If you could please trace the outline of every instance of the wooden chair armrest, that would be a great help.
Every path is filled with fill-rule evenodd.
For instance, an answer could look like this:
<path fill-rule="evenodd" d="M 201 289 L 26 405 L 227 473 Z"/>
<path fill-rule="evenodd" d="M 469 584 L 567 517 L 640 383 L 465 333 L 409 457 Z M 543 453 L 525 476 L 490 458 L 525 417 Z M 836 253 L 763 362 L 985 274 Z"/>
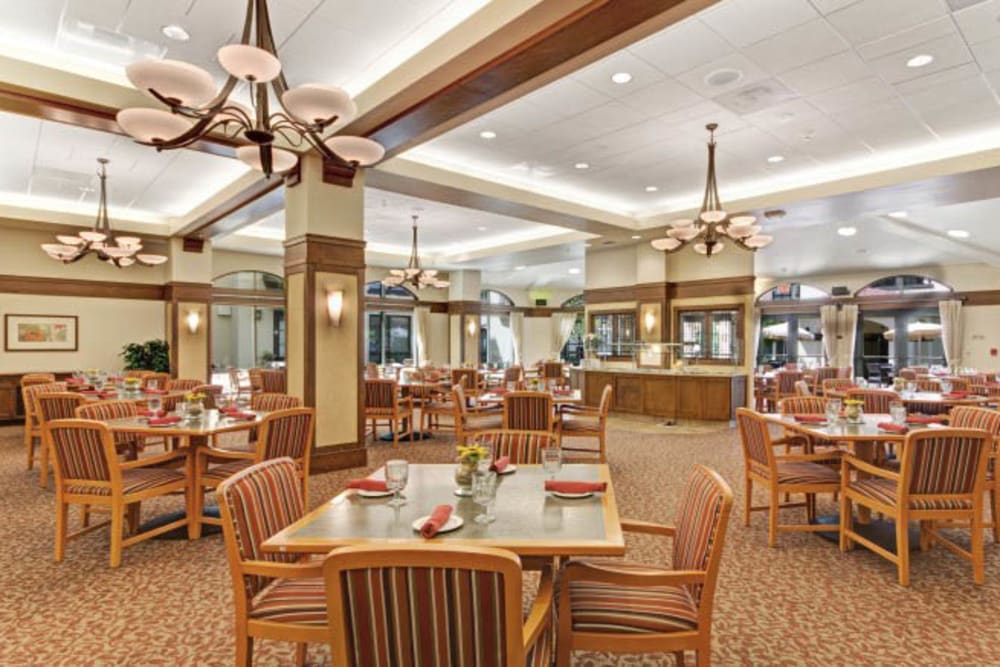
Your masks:
<path fill-rule="evenodd" d="M 772 446 L 783 446 L 792 444 L 796 445 L 800 445 L 808 442 L 809 438 L 805 435 L 800 433 L 786 433 L 783 437 L 771 440 Z"/>
<path fill-rule="evenodd" d="M 826 451 L 810 454 L 797 454 L 775 455 L 775 461 L 823 461 L 838 457 L 842 455 L 841 450 L 824 450 Z"/>
<path fill-rule="evenodd" d="M 119 463 L 120 469 L 131 469 L 158 465 L 172 461 L 186 458 L 187 452 L 183 450 L 177 450 L 167 453 L 126 462 Z"/>
<path fill-rule="evenodd" d="M 553 571 L 551 566 L 547 566 L 543 570 L 538 589 L 533 605 L 523 626 L 523 645 L 525 654 L 535 645 L 546 626 L 553 622 L 553 608 L 555 592 Z"/>
<path fill-rule="evenodd" d="M 232 450 L 220 449 L 212 447 L 201 447 L 198 451 L 198 455 L 208 459 L 243 460 L 253 460 L 255 456 L 255 452 L 251 450 L 247 451 Z"/>
<path fill-rule="evenodd" d="M 672 526 L 637 520 L 623 518 L 620 522 L 622 530 L 632 532 L 669 536 L 674 536 L 676 529 Z"/>
<path fill-rule="evenodd" d="M 841 457 L 842 463 L 842 470 L 846 473 L 850 468 L 889 480 L 896 481 L 900 480 L 900 473 L 875 466 L 852 455 L 846 454 Z"/>
<path fill-rule="evenodd" d="M 323 560 L 311 560 L 306 562 L 294 563 L 281 563 L 266 561 L 243 561 L 240 565 L 243 574 L 274 578 L 297 579 L 323 577 Z"/>
<path fill-rule="evenodd" d="M 614 563 L 570 562 L 563 569 L 561 585 L 567 585 L 572 581 L 583 581 L 603 583 L 633 587 L 664 586 L 676 586 L 692 584 L 705 584 L 707 577 L 707 573 L 703 571 L 683 570 L 660 572 L 640 572 L 616 568 Z"/>

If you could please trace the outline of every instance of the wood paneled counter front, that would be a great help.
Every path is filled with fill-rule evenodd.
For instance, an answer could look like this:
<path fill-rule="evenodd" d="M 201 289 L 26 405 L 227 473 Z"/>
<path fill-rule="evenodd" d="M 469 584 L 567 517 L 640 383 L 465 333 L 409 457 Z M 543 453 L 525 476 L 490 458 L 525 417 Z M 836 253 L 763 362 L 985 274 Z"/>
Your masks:
<path fill-rule="evenodd" d="M 571 368 L 571 379 L 573 386 L 582 389 L 584 404 L 597 406 L 604 386 L 610 384 L 613 388 L 612 411 L 671 418 L 726 421 L 735 419 L 735 409 L 745 405 L 747 396 L 747 376 L 741 373 L 676 371 L 660 369 Z"/>

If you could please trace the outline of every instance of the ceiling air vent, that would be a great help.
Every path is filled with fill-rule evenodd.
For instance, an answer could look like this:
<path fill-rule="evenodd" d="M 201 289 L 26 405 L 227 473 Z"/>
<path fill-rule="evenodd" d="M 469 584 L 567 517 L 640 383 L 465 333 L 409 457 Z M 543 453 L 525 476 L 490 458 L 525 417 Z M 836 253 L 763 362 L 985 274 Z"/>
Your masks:
<path fill-rule="evenodd" d="M 713 98 L 716 102 L 725 108 L 739 115 L 751 114 L 794 99 L 799 96 L 783 84 L 774 79 L 768 79 L 750 84 L 739 89 Z"/>

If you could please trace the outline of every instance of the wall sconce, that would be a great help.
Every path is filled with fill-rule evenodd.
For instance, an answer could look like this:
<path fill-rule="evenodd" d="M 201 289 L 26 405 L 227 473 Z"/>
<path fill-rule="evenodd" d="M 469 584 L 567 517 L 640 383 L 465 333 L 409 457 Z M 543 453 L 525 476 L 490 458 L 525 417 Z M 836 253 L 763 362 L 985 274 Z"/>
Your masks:
<path fill-rule="evenodd" d="M 475 319 L 469 319 L 466 327 L 468 335 L 471 337 L 475 336 L 477 332 L 477 325 Z"/>
<path fill-rule="evenodd" d="M 651 334 L 653 331 L 656 324 L 656 316 L 652 310 L 647 310 L 644 316 L 644 322 L 645 330 L 647 334 Z"/>
<path fill-rule="evenodd" d="M 187 313 L 185 319 L 188 329 L 191 334 L 197 334 L 200 324 L 200 311 L 192 310 Z"/>
<path fill-rule="evenodd" d="M 340 326 L 343 309 L 343 298 L 344 294 L 342 290 L 332 290 L 327 292 L 326 299 L 327 310 L 331 325 L 335 327 Z"/>

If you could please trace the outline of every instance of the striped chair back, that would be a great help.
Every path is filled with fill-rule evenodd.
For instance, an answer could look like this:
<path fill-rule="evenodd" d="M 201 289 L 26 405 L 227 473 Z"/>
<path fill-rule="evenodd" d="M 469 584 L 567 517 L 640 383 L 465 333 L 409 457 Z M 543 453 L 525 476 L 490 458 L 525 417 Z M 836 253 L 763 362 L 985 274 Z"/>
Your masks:
<path fill-rule="evenodd" d="M 33 423 L 37 423 L 37 397 L 43 394 L 56 393 L 63 393 L 67 391 L 67 383 L 63 382 L 45 382 L 47 383 L 30 384 L 26 386 L 22 386 L 22 399 L 26 424 Z"/>
<path fill-rule="evenodd" d="M 837 367 L 825 366 L 823 367 L 818 367 L 815 371 L 815 385 L 822 386 L 824 380 L 837 378 Z"/>
<path fill-rule="evenodd" d="M 737 408 L 737 421 L 744 458 L 745 466 L 748 470 L 753 469 L 765 474 L 769 472 L 773 462 L 773 454 L 770 437 L 766 422 L 754 411 L 744 408 Z"/>
<path fill-rule="evenodd" d="M 951 409 L 949 416 L 949 424 L 952 428 L 971 429 L 976 429 L 985 431 L 995 438 L 1000 437 L 1000 410 L 969 406 L 957 406 Z"/>
<path fill-rule="evenodd" d="M 776 383 L 776 388 L 779 395 L 795 395 L 795 383 L 803 379 L 803 373 L 798 371 L 786 371 L 780 371 L 775 374 Z"/>
<path fill-rule="evenodd" d="M 247 561 L 293 562 L 298 559 L 295 554 L 265 553 L 260 546 L 266 539 L 300 519 L 304 513 L 300 469 L 291 458 L 278 458 L 257 463 L 229 477 L 216 488 L 216 496 L 221 515 L 224 538 L 236 589 L 245 591 L 245 598 L 236 602 L 243 605 L 266 585 L 268 579 L 259 576 L 242 574 L 242 564 Z"/>
<path fill-rule="evenodd" d="M 105 425 L 97 422 L 77 420 L 58 420 L 47 423 L 42 427 L 44 440 L 54 454 L 54 466 L 56 482 L 56 488 L 75 487 L 93 487 L 110 489 L 114 476 L 120 475 L 114 441 L 110 429 Z M 85 491 L 95 492 L 97 488 L 92 488 Z"/>
<path fill-rule="evenodd" d="M 599 411 L 601 418 L 606 419 L 610 411 L 613 397 L 613 388 L 611 384 L 606 384 L 602 390 L 601 398 L 599 404 Z"/>
<path fill-rule="evenodd" d="M 896 401 L 900 401 L 900 396 L 895 391 L 878 389 L 862 389 L 858 388 L 847 391 L 847 400 L 861 400 L 864 412 L 870 414 L 888 414 L 890 403 Z"/>
<path fill-rule="evenodd" d="M 503 407 L 503 428 L 510 430 L 522 430 L 551 432 L 553 428 L 553 400 L 552 395 L 546 392 L 516 391 L 504 394 Z"/>
<path fill-rule="evenodd" d="M 503 379 L 503 383 L 518 382 L 522 382 L 524 377 L 523 368 L 519 365 L 514 365 L 504 370 Z"/>
<path fill-rule="evenodd" d="M 114 419 L 134 417 L 137 415 L 137 407 L 134 402 L 121 400 L 109 400 L 83 404 L 76 408 L 76 419 L 103 421 Z M 120 432 L 113 432 L 113 439 L 116 445 L 124 445 L 132 443 L 138 439 L 135 433 Z"/>
<path fill-rule="evenodd" d="M 898 376 L 903 379 L 909 381 L 916 381 L 917 377 L 916 371 L 911 368 L 904 368 L 899 371 Z"/>
<path fill-rule="evenodd" d="M 218 408 L 219 398 L 224 391 L 224 386 L 216 384 L 199 384 L 191 389 L 191 393 L 203 393 L 206 397 L 205 402 L 205 406 L 210 409 Z"/>
<path fill-rule="evenodd" d="M 134 369 L 132 370 L 127 370 L 123 373 L 125 378 L 143 378 L 149 374 L 153 373 L 153 371 L 142 369 Z"/>
<path fill-rule="evenodd" d="M 162 388 L 168 391 L 183 391 L 190 392 L 200 385 L 204 384 L 202 380 L 194 379 L 168 379 Z"/>
<path fill-rule="evenodd" d="M 835 392 L 840 391 L 845 391 L 855 387 L 853 380 L 846 378 L 841 378 L 824 379 L 822 385 L 824 394 L 831 391 Z"/>
<path fill-rule="evenodd" d="M 904 442 L 900 458 L 901 463 L 900 478 L 911 507 L 920 508 L 922 501 L 931 501 L 935 498 L 921 498 L 921 496 L 931 496 L 958 509 L 971 503 L 978 487 L 980 497 L 984 483 L 987 459 L 992 450 L 992 439 L 990 435 L 979 430 L 948 428 L 944 429 L 924 429 L 911 432 Z"/>
<path fill-rule="evenodd" d="M 808 396 L 799 396 L 782 399 L 778 404 L 779 410 L 782 415 L 807 414 L 824 414 L 825 410 L 825 401 L 822 397 Z"/>
<path fill-rule="evenodd" d="M 542 377 L 545 379 L 557 379 L 561 382 L 564 378 L 563 371 L 564 364 L 560 361 L 545 361 L 542 366 Z"/>
<path fill-rule="evenodd" d="M 709 573 L 705 584 L 686 584 L 696 602 L 711 607 L 729 514 L 733 503 L 732 489 L 716 471 L 699 464 L 694 466 L 686 484 L 675 520 L 675 532 L 673 540 L 672 567 L 678 571 L 700 571 Z"/>
<path fill-rule="evenodd" d="M 271 393 L 286 393 L 286 377 L 284 371 L 273 369 L 259 369 L 260 391 Z"/>
<path fill-rule="evenodd" d="M 467 391 L 473 394 L 478 393 L 479 387 L 479 373 L 477 369 L 459 368 L 451 369 L 451 381 L 453 385 L 458 385 L 464 381 L 464 386 Z"/>
<path fill-rule="evenodd" d="M 940 381 L 935 378 L 924 378 L 922 379 L 917 379 L 916 383 L 918 391 L 925 392 L 939 392 L 941 389 Z"/>
<path fill-rule="evenodd" d="M 396 408 L 398 393 L 397 381 L 390 379 L 365 379 L 365 408 L 368 410 L 383 410 L 391 412 Z"/>
<path fill-rule="evenodd" d="M 345 547 L 324 562 L 328 612 L 331 626 L 333 664 L 345 667 L 387 667 L 424 665 L 438 667 L 509 667 L 526 665 L 521 625 L 522 579 L 519 560 L 512 553 L 496 549 L 430 544 L 408 547 L 398 545 Z"/>
<path fill-rule="evenodd" d="M 157 373 L 151 372 L 142 376 L 142 386 L 144 389 L 149 388 L 155 383 L 156 387 L 160 389 L 165 389 L 167 384 L 171 379 L 169 373 Z"/>
<path fill-rule="evenodd" d="M 85 403 L 86 399 L 78 393 L 74 392 L 45 393 L 36 397 L 37 415 L 40 423 L 61 419 L 74 419 L 76 415 L 76 409 Z"/>
<path fill-rule="evenodd" d="M 987 385 L 987 393 L 986 395 L 992 398 L 1000 397 L 1000 383 L 993 383 Z"/>
<path fill-rule="evenodd" d="M 21 387 L 30 386 L 36 384 L 41 384 L 52 383 L 56 381 L 55 375 L 51 373 L 30 373 L 22 376 L 20 382 Z"/>
<path fill-rule="evenodd" d="M 473 444 L 489 444 L 493 446 L 494 460 L 504 456 L 509 457 L 511 463 L 517 465 L 540 465 L 542 461 L 542 450 L 556 445 L 555 437 L 551 434 L 534 431 L 512 430 L 493 430 L 478 432 L 473 436 Z"/>
<path fill-rule="evenodd" d="M 962 377 L 950 377 L 945 379 L 950 382 L 952 386 L 952 391 L 961 392 L 968 392 L 970 389 L 970 382 L 968 378 Z"/>
<path fill-rule="evenodd" d="M 315 412 L 313 408 L 297 407 L 273 412 L 264 417 L 260 425 L 260 438 L 257 452 L 259 461 L 287 457 L 294 459 L 308 472 L 308 465 L 303 463 L 307 459 L 310 452 L 313 436 L 313 427 Z"/>
<path fill-rule="evenodd" d="M 271 412 L 275 411 L 301 407 L 303 402 L 299 397 L 281 393 L 256 393 L 251 396 L 250 406 L 251 410 L 263 412 Z"/>

